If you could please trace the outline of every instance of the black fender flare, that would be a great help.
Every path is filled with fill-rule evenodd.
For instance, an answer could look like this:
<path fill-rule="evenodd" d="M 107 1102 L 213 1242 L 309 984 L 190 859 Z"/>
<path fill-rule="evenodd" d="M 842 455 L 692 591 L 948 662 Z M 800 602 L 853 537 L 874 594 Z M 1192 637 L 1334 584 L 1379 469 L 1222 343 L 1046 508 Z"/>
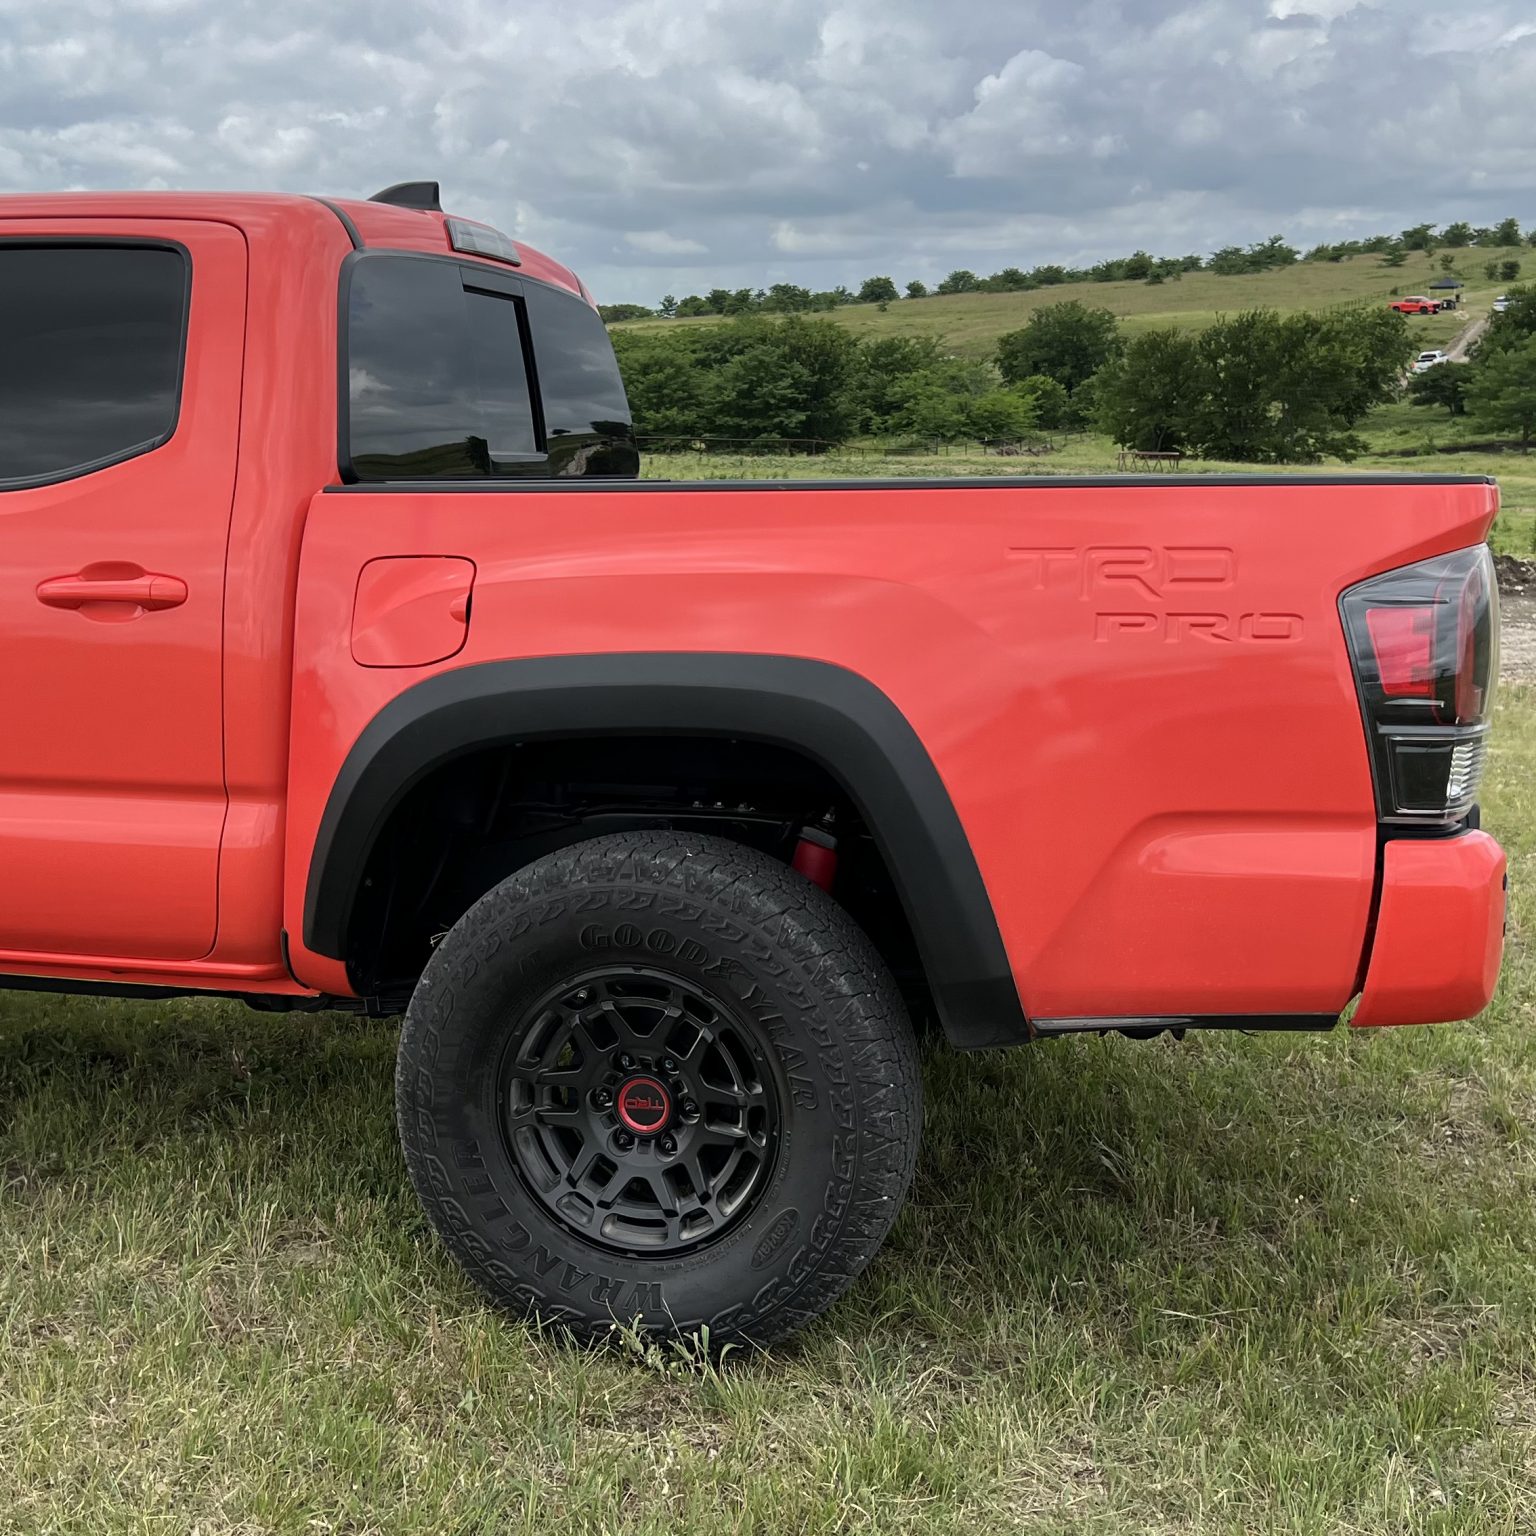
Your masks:
<path fill-rule="evenodd" d="M 342 960 L 354 902 L 371 850 L 396 804 L 425 775 L 460 755 L 500 743 L 604 735 L 711 735 L 770 743 L 800 752 L 837 779 L 859 810 L 892 873 L 947 1037 L 967 1049 L 1019 1043 L 1030 1033 L 984 882 L 949 794 L 912 725 L 888 696 L 866 678 L 834 664 L 789 656 L 731 653 L 602 653 L 488 662 L 437 673 L 396 696 L 364 729 L 338 772 L 317 833 L 307 884 L 302 935 L 309 951 Z"/>

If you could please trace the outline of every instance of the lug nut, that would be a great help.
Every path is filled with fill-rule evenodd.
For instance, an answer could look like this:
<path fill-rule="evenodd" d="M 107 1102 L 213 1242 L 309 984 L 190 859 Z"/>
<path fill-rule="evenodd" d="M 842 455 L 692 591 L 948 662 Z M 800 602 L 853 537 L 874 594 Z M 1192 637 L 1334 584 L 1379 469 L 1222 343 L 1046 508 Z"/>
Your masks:
<path fill-rule="evenodd" d="M 633 1057 L 626 1052 L 620 1052 L 616 1059 L 616 1063 L 619 1070 L 626 1072 L 633 1070 L 635 1066 L 635 1061 Z"/>
<path fill-rule="evenodd" d="M 677 1150 L 677 1141 L 670 1133 L 661 1137 L 658 1144 L 660 1152 L 666 1156 L 673 1156 Z"/>
<path fill-rule="evenodd" d="M 635 1140 L 634 1136 L 626 1130 L 619 1130 L 614 1134 L 613 1143 L 616 1149 L 622 1152 L 627 1152 L 633 1148 Z"/>
<path fill-rule="evenodd" d="M 613 1104 L 613 1094 L 607 1087 L 599 1087 L 593 1091 L 592 1102 L 596 1108 L 605 1110 Z"/>
<path fill-rule="evenodd" d="M 677 1062 L 671 1056 L 664 1056 L 659 1063 L 661 1072 L 668 1074 L 675 1074 L 678 1070 Z"/>
<path fill-rule="evenodd" d="M 691 1123 L 698 1120 L 700 1112 L 699 1105 L 691 1099 L 682 1099 L 679 1108 L 681 1117 L 686 1122 Z"/>

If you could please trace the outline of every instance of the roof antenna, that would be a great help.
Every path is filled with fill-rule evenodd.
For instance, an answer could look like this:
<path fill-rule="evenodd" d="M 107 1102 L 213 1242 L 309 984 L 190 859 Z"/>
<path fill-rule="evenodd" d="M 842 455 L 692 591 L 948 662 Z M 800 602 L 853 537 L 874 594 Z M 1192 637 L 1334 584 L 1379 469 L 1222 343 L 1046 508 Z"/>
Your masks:
<path fill-rule="evenodd" d="M 371 196 L 368 201 L 422 211 L 442 212 L 440 197 L 440 184 L 435 181 L 415 181 L 397 183 Z"/>

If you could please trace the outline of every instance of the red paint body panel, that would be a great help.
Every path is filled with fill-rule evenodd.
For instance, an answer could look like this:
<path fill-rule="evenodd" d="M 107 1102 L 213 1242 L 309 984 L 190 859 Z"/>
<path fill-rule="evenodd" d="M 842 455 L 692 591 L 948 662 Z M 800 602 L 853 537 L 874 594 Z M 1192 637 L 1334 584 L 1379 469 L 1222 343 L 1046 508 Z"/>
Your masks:
<path fill-rule="evenodd" d="M 298 197 L 149 193 L 0 199 L 0 235 L 136 229 L 186 243 L 194 269 L 188 377 L 179 429 L 163 448 L 71 483 L 0 495 L 0 620 L 7 644 L 0 751 L 0 967 L 10 973 L 245 991 L 349 993 L 344 967 L 298 943 L 315 836 L 342 761 L 376 713 L 425 675 L 492 660 L 619 651 L 734 651 L 821 659 L 863 675 L 902 710 L 933 759 L 975 853 L 1026 1010 L 1035 1017 L 1334 1012 L 1367 974 L 1366 1019 L 1421 1012 L 1402 999 L 1398 949 L 1437 905 L 1476 932 L 1475 871 L 1415 873 L 1390 844 L 1375 954 L 1369 951 L 1378 834 L 1364 728 L 1336 605 L 1342 589 L 1375 573 L 1478 542 L 1493 519 L 1497 494 L 1487 485 L 1201 483 L 920 487 L 626 490 L 593 482 L 579 490 L 320 494 L 337 481 L 337 283 L 352 237 L 332 209 Z M 121 623 L 39 599 L 38 587 L 103 562 L 183 583 Z M 351 201 L 341 205 L 365 245 L 448 253 L 443 216 Z M 1463 963 L 1432 985 L 1437 1010 L 1477 998 L 1488 974 Z M 521 273 L 581 292 L 568 268 L 523 247 Z"/>
<path fill-rule="evenodd" d="M 1505 856 L 1496 841 L 1480 831 L 1449 839 L 1397 840 L 1385 845 L 1380 906 L 1363 993 L 1350 1023 L 1362 1026 L 1447 1022 L 1471 1018 L 1493 998 L 1502 956 L 1507 886 Z"/>
<path fill-rule="evenodd" d="M 359 575 L 352 620 L 352 657 L 359 665 L 369 667 L 416 667 L 448 659 L 461 649 L 468 633 L 469 607 L 475 569 L 472 562 L 454 556 L 385 557 L 366 563 Z"/>
<path fill-rule="evenodd" d="M 1481 539 L 1494 510 L 1491 487 L 1202 485 L 1190 480 L 1156 488 L 1000 488 L 652 492 L 366 493 L 318 496 L 310 509 L 300 581 L 285 924 L 298 934 L 310 851 L 334 778 L 352 742 L 389 699 L 419 677 L 352 666 L 346 638 L 357 569 L 392 550 L 453 549 L 476 563 L 474 624 L 453 666 L 506 658 L 630 650 L 734 650 L 831 660 L 875 682 L 911 720 L 948 787 L 983 873 L 1026 1010 L 1033 1016 L 1339 1011 L 1356 988 L 1373 894 L 1376 818 L 1359 705 L 1336 608 L 1339 591 L 1368 574 Z M 340 984 L 340 966 L 295 948 L 295 971 L 317 987 Z"/>

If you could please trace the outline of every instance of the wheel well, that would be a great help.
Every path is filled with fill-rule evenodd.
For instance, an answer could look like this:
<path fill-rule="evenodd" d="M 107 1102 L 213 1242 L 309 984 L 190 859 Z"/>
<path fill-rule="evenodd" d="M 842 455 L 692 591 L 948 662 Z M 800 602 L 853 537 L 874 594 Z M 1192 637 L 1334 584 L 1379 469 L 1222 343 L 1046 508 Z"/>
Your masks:
<path fill-rule="evenodd" d="M 507 875 L 557 848 L 611 832 L 644 829 L 685 829 L 730 838 L 789 862 L 805 827 L 823 827 L 837 838 L 837 871 L 832 893 L 868 934 L 914 1004 L 926 1013 L 929 1000 L 911 929 L 885 859 L 848 793 L 824 767 L 788 747 L 713 736 L 628 736 L 543 739 L 492 745 L 452 758 L 413 785 L 393 809 L 371 847 L 346 932 L 344 957 L 355 986 L 388 1007 L 403 1006 L 435 943 L 477 899 Z"/>

